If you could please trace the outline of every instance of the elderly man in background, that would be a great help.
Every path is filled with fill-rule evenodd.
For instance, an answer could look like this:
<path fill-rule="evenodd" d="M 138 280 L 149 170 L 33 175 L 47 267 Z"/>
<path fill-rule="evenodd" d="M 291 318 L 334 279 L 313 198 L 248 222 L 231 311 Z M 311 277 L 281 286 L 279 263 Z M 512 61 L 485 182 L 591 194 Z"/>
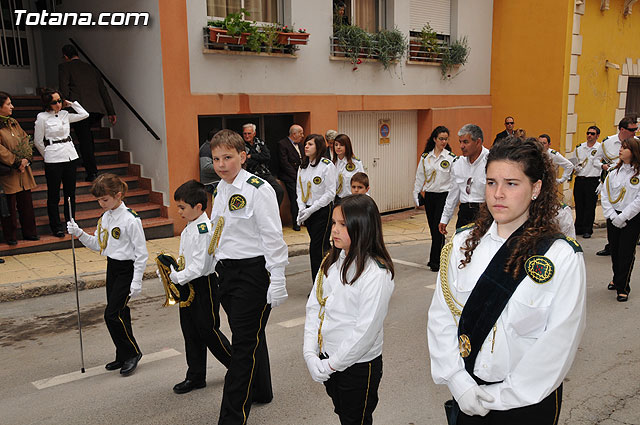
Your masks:
<path fill-rule="evenodd" d="M 264 141 L 256 136 L 256 125 L 252 123 L 243 124 L 242 130 L 242 134 L 245 144 L 245 149 L 247 154 L 246 165 L 246 170 L 251 173 L 267 181 L 275 190 L 278 204 L 280 206 L 284 197 L 284 190 L 272 174 L 269 168 L 271 157 L 270 152 Z"/>
<path fill-rule="evenodd" d="M 325 138 L 327 146 L 327 148 L 323 156 L 332 161 L 334 160 L 336 156 L 333 149 L 333 145 L 336 137 L 339 133 L 335 130 L 328 130 L 325 134 Z"/>
<path fill-rule="evenodd" d="M 301 163 L 301 160 L 304 149 L 302 142 L 304 138 L 304 131 L 300 125 L 294 124 L 289 128 L 289 136 L 278 141 L 278 148 L 280 157 L 279 178 L 284 183 L 290 202 L 290 209 L 293 225 L 293 230 L 300 231 L 300 226 L 295 222 L 298 214 L 296 187 L 296 181 L 298 169 Z"/>

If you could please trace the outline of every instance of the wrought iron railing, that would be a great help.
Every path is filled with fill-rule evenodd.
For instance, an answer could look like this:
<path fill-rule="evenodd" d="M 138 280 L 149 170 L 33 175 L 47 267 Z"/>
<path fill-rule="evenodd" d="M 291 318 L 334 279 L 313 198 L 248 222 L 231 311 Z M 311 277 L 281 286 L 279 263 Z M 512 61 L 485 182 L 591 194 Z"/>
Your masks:
<path fill-rule="evenodd" d="M 294 55 L 298 48 L 298 46 L 293 44 L 287 45 L 270 46 L 264 45 L 260 46 L 258 51 L 253 50 L 246 44 L 240 44 L 218 43 L 211 41 L 209 27 L 203 27 L 203 45 L 205 49 L 232 52 L 234 51 L 239 52 L 266 53 L 277 53 L 290 55 Z"/>
<path fill-rule="evenodd" d="M 20 26 L 15 24 L 15 9 L 23 9 L 22 0 L 5 0 L 0 3 L 0 66 L 4 67 L 21 68 L 29 68 L 29 58 L 27 36 L 23 22 Z"/>

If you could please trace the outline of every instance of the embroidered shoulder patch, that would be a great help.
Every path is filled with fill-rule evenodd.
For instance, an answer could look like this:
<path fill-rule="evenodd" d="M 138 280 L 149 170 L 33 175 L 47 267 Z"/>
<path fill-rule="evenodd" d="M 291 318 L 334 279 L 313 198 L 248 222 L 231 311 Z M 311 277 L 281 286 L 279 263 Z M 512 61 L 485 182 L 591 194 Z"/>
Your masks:
<path fill-rule="evenodd" d="M 544 256 L 534 255 L 529 258 L 525 263 L 525 270 L 528 276 L 537 284 L 543 284 L 548 282 L 553 277 L 555 269 L 554 265 L 551 260 Z"/>
<path fill-rule="evenodd" d="M 450 152 L 449 153 L 448 155 L 454 158 L 458 158 L 457 157 L 454 153 Z"/>
<path fill-rule="evenodd" d="M 475 227 L 476 226 L 475 223 L 470 223 L 468 224 L 456 229 L 456 234 L 460 233 L 464 231 Z"/>
<path fill-rule="evenodd" d="M 422 158 L 426 158 L 428 155 L 428 153 L 424 152 L 426 153 L 422 153 L 421 156 Z"/>
<path fill-rule="evenodd" d="M 257 188 L 264 184 L 264 180 L 261 179 L 255 176 L 251 176 L 246 182 Z"/>
<path fill-rule="evenodd" d="M 378 266 L 378 267 L 382 269 L 386 269 L 387 268 L 384 263 L 379 260 L 378 258 L 374 258 L 374 260 Z"/>
<path fill-rule="evenodd" d="M 134 211 L 133 209 L 129 208 L 127 209 L 134 217 L 139 218 L 139 214 Z"/>
<path fill-rule="evenodd" d="M 322 182 L 322 178 L 319 176 L 315 176 L 317 177 L 314 177 L 312 181 L 313 181 L 314 184 L 318 185 Z"/>
<path fill-rule="evenodd" d="M 111 232 L 111 236 L 115 239 L 119 239 L 121 235 L 121 231 L 119 227 L 114 227 Z"/>
<path fill-rule="evenodd" d="M 323 162 L 323 163 L 328 165 L 332 163 L 329 159 L 325 158 L 322 158 L 321 162 Z"/>
<path fill-rule="evenodd" d="M 580 252 L 584 252 L 581 246 L 577 240 L 571 237 L 567 236 L 563 234 L 559 234 L 558 233 L 557 238 L 565 241 L 569 244 L 576 253 Z"/>
<path fill-rule="evenodd" d="M 217 194 L 217 187 L 216 187 L 213 192 L 213 197 L 215 198 Z"/>
<path fill-rule="evenodd" d="M 552 149 L 548 150 L 553 154 L 555 154 L 553 155 L 557 154 L 557 151 L 556 151 Z"/>
<path fill-rule="evenodd" d="M 449 168 L 450 164 L 449 161 L 445 160 L 443 160 L 442 162 L 441 160 L 440 166 L 444 169 L 445 169 Z"/>
<path fill-rule="evenodd" d="M 347 163 L 345 169 L 350 172 L 354 171 L 356 167 L 355 164 L 351 163 Z"/>
<path fill-rule="evenodd" d="M 231 212 L 232 211 L 236 211 L 241 209 L 245 207 L 246 205 L 246 199 L 243 195 L 239 194 L 235 194 L 230 197 L 228 205 Z"/>
<path fill-rule="evenodd" d="M 201 223 L 197 225 L 198 230 L 200 234 L 204 234 L 208 233 L 208 229 L 206 223 Z"/>
<path fill-rule="evenodd" d="M 353 157 L 352 155 L 352 159 L 355 160 L 360 161 L 360 159 L 354 155 Z"/>
<path fill-rule="evenodd" d="M 609 136 L 605 137 L 605 139 L 604 137 L 603 142 L 607 140 L 608 140 Z"/>
<path fill-rule="evenodd" d="M 637 185 L 640 181 L 638 177 L 637 176 L 633 176 L 630 180 L 630 183 L 633 185 Z"/>

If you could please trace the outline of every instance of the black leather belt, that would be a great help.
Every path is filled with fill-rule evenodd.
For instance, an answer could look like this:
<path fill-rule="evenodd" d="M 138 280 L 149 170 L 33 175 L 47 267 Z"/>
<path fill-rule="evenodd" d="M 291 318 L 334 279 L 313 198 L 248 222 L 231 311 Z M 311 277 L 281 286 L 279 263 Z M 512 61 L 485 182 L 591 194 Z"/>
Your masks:
<path fill-rule="evenodd" d="M 265 262 L 264 256 L 260 256 L 256 257 L 243 259 L 222 259 L 217 262 L 216 269 L 219 267 L 226 268 L 235 268 L 242 267 L 263 262 Z"/>
<path fill-rule="evenodd" d="M 45 148 L 46 147 L 52 144 L 62 143 L 71 142 L 72 140 L 71 136 L 68 136 L 67 138 L 59 140 L 51 140 L 45 139 L 43 140 L 44 144 Z"/>
<path fill-rule="evenodd" d="M 466 205 L 468 208 L 473 209 L 479 209 L 481 203 L 461 203 L 461 206 Z"/>

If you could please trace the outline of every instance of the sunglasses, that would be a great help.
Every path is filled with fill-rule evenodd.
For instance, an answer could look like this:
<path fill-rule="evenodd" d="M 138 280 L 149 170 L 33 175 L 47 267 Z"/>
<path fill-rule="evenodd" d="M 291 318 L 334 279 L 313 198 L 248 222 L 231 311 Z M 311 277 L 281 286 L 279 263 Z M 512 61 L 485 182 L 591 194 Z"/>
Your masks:
<path fill-rule="evenodd" d="M 505 125 L 513 125 L 516 123 L 514 122 L 505 122 Z"/>
<path fill-rule="evenodd" d="M 52 101 L 51 100 L 50 105 L 61 104 L 63 103 L 63 100 L 62 99 L 59 99 L 57 100 Z"/>
<path fill-rule="evenodd" d="M 626 130 L 634 133 L 638 131 L 638 127 L 632 128 L 626 127 L 622 127 Z"/>
<path fill-rule="evenodd" d="M 466 194 L 470 194 L 471 192 L 472 179 L 471 177 L 467 179 L 466 186 L 465 190 Z"/>
<path fill-rule="evenodd" d="M 585 134 L 590 135 L 595 135 L 598 133 L 594 132 L 588 132 Z"/>

